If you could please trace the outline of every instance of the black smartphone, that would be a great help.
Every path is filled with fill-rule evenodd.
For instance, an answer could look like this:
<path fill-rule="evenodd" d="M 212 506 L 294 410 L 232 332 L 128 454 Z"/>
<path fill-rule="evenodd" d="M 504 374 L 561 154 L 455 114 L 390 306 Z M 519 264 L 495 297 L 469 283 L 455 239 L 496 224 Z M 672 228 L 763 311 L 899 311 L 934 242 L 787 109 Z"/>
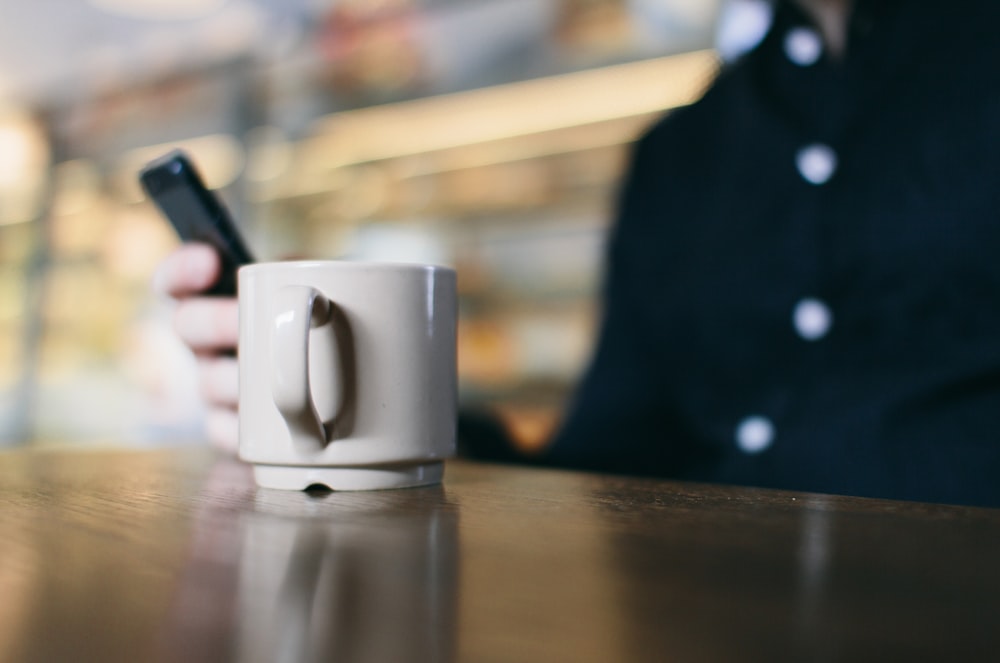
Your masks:
<path fill-rule="evenodd" d="M 139 177 L 142 187 L 173 226 L 183 241 L 196 241 L 209 244 L 217 250 L 221 259 L 222 267 L 218 282 L 204 294 L 222 296 L 232 296 L 236 294 L 236 272 L 241 265 L 252 263 L 253 259 L 232 218 L 222 203 L 213 192 L 206 187 L 189 157 L 181 150 L 174 150 L 146 165 L 140 172 Z"/>

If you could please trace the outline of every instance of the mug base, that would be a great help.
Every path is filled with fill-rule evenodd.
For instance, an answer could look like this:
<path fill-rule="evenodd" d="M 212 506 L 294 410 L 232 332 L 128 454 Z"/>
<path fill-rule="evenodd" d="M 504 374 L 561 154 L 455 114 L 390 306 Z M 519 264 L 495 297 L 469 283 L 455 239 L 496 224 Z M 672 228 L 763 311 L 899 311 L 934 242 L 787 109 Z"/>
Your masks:
<path fill-rule="evenodd" d="M 427 463 L 407 465 L 372 467 L 333 467 L 254 465 L 254 474 L 257 485 L 261 487 L 285 490 L 304 490 L 313 486 L 320 485 L 334 491 L 356 491 L 379 490 L 414 487 L 441 483 L 445 464 L 441 461 Z"/>

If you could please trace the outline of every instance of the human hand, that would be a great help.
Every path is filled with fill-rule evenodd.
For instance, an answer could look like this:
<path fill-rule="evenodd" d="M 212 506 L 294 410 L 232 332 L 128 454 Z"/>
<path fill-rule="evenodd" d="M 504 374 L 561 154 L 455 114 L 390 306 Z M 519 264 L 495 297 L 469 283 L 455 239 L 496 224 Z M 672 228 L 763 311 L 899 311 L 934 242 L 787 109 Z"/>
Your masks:
<path fill-rule="evenodd" d="M 209 297 L 201 295 L 218 279 L 221 265 L 218 253 L 208 245 L 196 243 L 186 243 L 165 258 L 159 266 L 154 277 L 154 289 L 175 299 L 177 303 L 174 315 L 174 327 L 179 336 L 192 350 L 197 358 L 201 393 L 208 407 L 205 423 L 205 435 L 214 446 L 235 453 L 238 442 L 238 420 L 237 413 L 239 385 L 237 360 L 235 356 L 239 326 L 237 300 L 232 297 Z"/>

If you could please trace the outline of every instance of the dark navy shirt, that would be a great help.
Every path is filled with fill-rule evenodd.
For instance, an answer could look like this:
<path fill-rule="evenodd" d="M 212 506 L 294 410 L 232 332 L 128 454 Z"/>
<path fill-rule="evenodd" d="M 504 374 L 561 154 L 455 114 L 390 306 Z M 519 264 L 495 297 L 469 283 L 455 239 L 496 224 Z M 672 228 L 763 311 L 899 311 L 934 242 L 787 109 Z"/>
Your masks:
<path fill-rule="evenodd" d="M 759 46 L 722 72 L 700 102 L 670 114 L 638 142 L 610 241 L 603 327 L 595 356 L 547 460 L 560 466 L 799 490 L 1000 506 L 1000 37 L 1000 3 L 995 0 L 857 0 L 842 59 L 829 57 L 803 13 L 780 3 L 770 30 Z"/>

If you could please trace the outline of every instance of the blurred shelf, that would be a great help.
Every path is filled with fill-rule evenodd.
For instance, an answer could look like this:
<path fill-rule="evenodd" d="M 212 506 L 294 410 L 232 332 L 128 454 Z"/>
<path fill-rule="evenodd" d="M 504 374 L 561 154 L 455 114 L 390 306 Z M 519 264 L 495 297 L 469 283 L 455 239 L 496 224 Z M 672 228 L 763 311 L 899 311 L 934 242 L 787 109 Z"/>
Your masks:
<path fill-rule="evenodd" d="M 632 142 L 656 118 L 697 98 L 718 70 L 716 53 L 704 50 L 326 115 L 295 137 L 265 123 L 268 109 L 243 107 L 266 103 L 238 84 L 230 69 L 151 88 L 98 102 L 63 117 L 60 150 L 67 153 L 51 172 L 55 202 L 46 223 L 0 224 L 0 359 L 6 359 L 0 387 L 22 378 L 33 381 L 38 413 L 65 407 L 69 415 L 37 424 L 34 433 L 80 436 L 105 424 L 95 402 L 115 402 L 137 418 L 144 408 L 187 426 L 201 414 L 193 386 L 194 363 L 169 329 L 169 307 L 149 296 L 151 270 L 177 240 L 135 188 L 135 166 L 172 144 L 183 143 L 194 153 L 210 182 L 222 186 L 260 259 L 371 257 L 390 249 L 411 259 L 455 265 L 460 275 L 459 367 L 462 404 L 484 404 L 497 411 L 522 445 L 536 448 L 551 432 L 592 347 L 598 311 L 596 296 L 616 189 Z M 25 372 L 19 358 L 27 341 L 37 346 Z M 41 331 L 27 333 L 26 311 L 37 317 Z M 137 430 L 143 424 L 122 419 Z"/>
<path fill-rule="evenodd" d="M 693 102 L 700 95 L 719 68 L 715 51 L 702 50 L 470 91 L 339 113 L 316 122 L 313 138 L 305 146 L 301 168 L 321 172 L 345 166 L 407 156 L 426 155 L 453 148 L 525 136 L 541 135 L 559 130 L 656 113 Z"/>
<path fill-rule="evenodd" d="M 293 146 L 286 171 L 253 185 L 251 195 L 256 202 L 326 196 L 344 186 L 344 173 L 360 166 L 379 164 L 400 181 L 520 162 L 534 162 L 547 157 L 617 146 L 630 142 L 642 128 L 666 110 L 691 103 L 701 94 L 719 68 L 715 51 L 703 50 L 505 85 L 339 113 L 318 121 L 308 138 Z"/>

